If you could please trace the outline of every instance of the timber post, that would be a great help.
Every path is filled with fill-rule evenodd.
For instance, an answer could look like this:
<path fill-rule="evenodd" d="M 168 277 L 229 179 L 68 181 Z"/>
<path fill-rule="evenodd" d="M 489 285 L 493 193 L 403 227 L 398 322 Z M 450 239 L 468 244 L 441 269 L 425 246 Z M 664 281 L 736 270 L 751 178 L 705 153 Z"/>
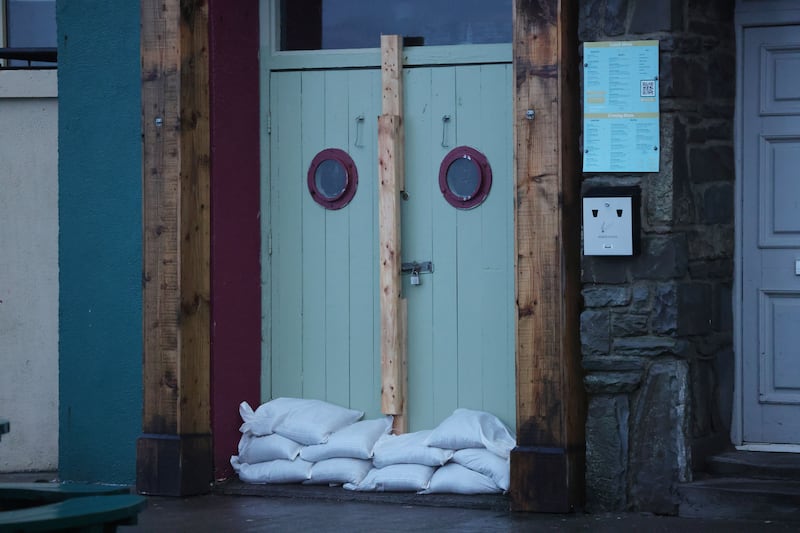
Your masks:
<path fill-rule="evenodd" d="M 147 494 L 181 496 L 208 492 L 213 479 L 210 413 L 210 171 L 208 6 L 204 1 L 141 0 L 142 129 L 143 133 L 143 385 L 144 389 L 143 432 L 137 443 L 137 491 Z"/>
<path fill-rule="evenodd" d="M 402 262 L 401 235 L 401 193 L 404 189 L 404 135 L 403 131 L 402 38 L 397 35 L 382 35 L 381 40 L 382 78 L 382 115 L 378 117 L 379 213 L 381 345 L 381 410 L 385 414 L 394 416 L 394 433 L 404 433 L 407 429 L 406 383 L 407 379 L 407 301 L 402 296 L 401 270 Z"/>
<path fill-rule="evenodd" d="M 569 512 L 582 503 L 584 494 L 585 432 L 585 399 L 580 362 L 579 325 L 579 253 L 580 239 L 578 127 L 579 84 L 577 54 L 577 30 L 578 10 L 576 0 L 515 0 L 513 9 L 514 115 L 515 228 L 516 236 L 515 272 L 517 297 L 516 337 L 517 447 L 512 451 L 510 495 L 512 510 L 542 512 Z"/>

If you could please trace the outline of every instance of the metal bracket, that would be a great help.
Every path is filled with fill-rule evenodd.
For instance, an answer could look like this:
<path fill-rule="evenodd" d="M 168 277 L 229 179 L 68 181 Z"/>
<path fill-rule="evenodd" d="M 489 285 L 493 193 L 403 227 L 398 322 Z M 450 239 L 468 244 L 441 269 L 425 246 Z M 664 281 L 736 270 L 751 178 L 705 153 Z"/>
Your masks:
<path fill-rule="evenodd" d="M 433 265 L 431 261 L 421 262 L 415 262 L 403 262 L 401 269 L 402 273 L 407 273 L 409 274 L 416 271 L 418 274 L 425 273 L 434 273 Z"/>

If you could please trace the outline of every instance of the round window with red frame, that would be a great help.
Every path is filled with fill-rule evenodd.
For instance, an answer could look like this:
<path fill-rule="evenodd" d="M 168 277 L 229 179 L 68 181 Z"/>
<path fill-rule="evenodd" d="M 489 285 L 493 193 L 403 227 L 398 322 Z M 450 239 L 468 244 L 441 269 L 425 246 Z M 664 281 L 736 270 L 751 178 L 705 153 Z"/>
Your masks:
<path fill-rule="evenodd" d="M 310 165 L 307 176 L 308 189 L 312 197 L 318 204 L 327 209 L 334 210 L 340 209 L 348 205 L 355 195 L 358 184 L 358 175 L 356 166 L 349 154 L 341 149 L 329 148 L 321 151 L 315 156 Z"/>
<path fill-rule="evenodd" d="M 459 209 L 472 209 L 483 203 L 491 190 L 492 180 L 492 172 L 488 161 L 484 154 L 473 148 L 466 146 L 460 146 L 450 151 L 441 163 L 439 175 L 439 183 L 440 189 L 446 201 L 451 205 Z"/>

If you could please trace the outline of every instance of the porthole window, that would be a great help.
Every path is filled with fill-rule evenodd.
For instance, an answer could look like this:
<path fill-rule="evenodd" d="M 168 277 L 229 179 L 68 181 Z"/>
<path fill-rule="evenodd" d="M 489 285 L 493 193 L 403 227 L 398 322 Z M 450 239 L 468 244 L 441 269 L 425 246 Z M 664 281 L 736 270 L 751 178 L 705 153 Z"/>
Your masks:
<path fill-rule="evenodd" d="M 460 209 L 471 209 L 481 204 L 487 197 L 490 191 L 492 182 L 492 175 L 491 168 L 485 155 L 470 147 L 462 146 L 456 148 L 449 152 L 440 165 L 439 182 L 440 189 L 446 201 L 453 206 Z"/>
<path fill-rule="evenodd" d="M 327 209 L 336 210 L 346 206 L 354 197 L 358 183 L 357 169 L 351 157 L 343 150 L 330 148 L 321 151 L 315 156 L 310 165 L 307 178 L 309 191 L 312 197 L 318 204 Z"/>

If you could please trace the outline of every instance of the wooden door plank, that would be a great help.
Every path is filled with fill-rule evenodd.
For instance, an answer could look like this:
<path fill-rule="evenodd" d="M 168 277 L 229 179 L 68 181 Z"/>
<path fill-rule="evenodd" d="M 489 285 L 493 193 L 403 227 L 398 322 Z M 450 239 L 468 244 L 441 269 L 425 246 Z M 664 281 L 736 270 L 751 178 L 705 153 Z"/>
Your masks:
<path fill-rule="evenodd" d="M 297 266 L 302 264 L 303 254 L 302 221 L 303 183 L 297 176 L 303 176 L 302 131 L 297 116 L 298 111 L 303 109 L 302 95 L 303 89 L 301 74 L 297 72 L 272 73 L 270 97 L 273 116 L 271 178 L 272 211 L 270 215 L 272 238 L 272 309 L 281 312 L 270 312 L 272 339 L 270 379 L 272 397 L 261 397 L 265 401 L 275 397 L 301 397 L 303 390 L 302 374 L 304 360 L 300 356 L 303 349 L 302 324 L 303 280 Z"/>
<path fill-rule="evenodd" d="M 141 46 L 143 137 L 143 383 L 144 390 L 143 425 L 144 436 L 137 442 L 137 486 L 140 491 L 152 494 L 179 495 L 207 492 L 211 478 L 210 403 L 210 154 L 208 51 L 208 11 L 205 3 L 185 5 L 177 0 L 141 0 Z"/>
<path fill-rule="evenodd" d="M 483 306 L 481 298 L 483 254 L 482 227 L 484 223 L 484 211 L 482 207 L 468 210 L 459 210 L 447 205 L 456 212 L 457 282 L 458 358 L 459 395 L 459 407 L 484 410 L 481 400 L 484 394 L 483 363 L 483 341 L 486 323 L 482 320 Z M 486 151 L 481 142 L 486 125 L 482 124 L 479 111 L 482 105 L 480 66 L 471 65 L 456 68 L 456 117 L 455 130 L 456 146 L 468 146 Z"/>
<path fill-rule="evenodd" d="M 350 322 L 350 377 L 351 386 L 350 407 L 365 411 L 365 418 L 372 419 L 380 416 L 380 365 L 375 356 L 375 344 L 380 341 L 380 322 L 376 298 L 378 294 L 377 231 L 377 145 L 376 128 L 373 118 L 380 114 L 380 77 L 377 70 L 352 70 L 349 77 L 350 136 L 348 150 L 359 172 L 359 185 L 356 194 L 348 208 L 350 212 L 350 259 L 349 281 L 351 289 Z"/>
<path fill-rule="evenodd" d="M 439 189 L 438 178 L 429 180 L 429 188 L 425 191 L 433 200 L 432 229 L 432 259 L 435 269 L 432 301 L 434 336 L 432 350 L 434 379 L 436 384 L 433 394 L 434 419 L 441 422 L 458 407 L 458 375 L 456 370 L 458 363 L 458 327 L 456 314 L 452 311 L 457 301 L 457 284 L 456 211 L 447 204 Z M 457 145 L 456 86 L 455 78 L 458 67 L 432 69 L 433 91 L 431 105 L 431 138 L 439 141 L 434 143 L 432 167 L 438 172 L 438 166 L 449 151 Z M 450 116 L 447 126 L 447 147 L 441 146 L 442 117 L 446 115 Z"/>
<path fill-rule="evenodd" d="M 338 405 L 349 406 L 350 401 L 349 364 L 350 343 L 349 328 L 350 314 L 349 257 L 349 217 L 352 209 L 348 206 L 341 210 L 325 210 L 325 322 L 325 354 L 326 400 Z M 348 77 L 351 71 L 335 70 L 325 73 L 325 147 L 333 147 L 347 150 L 350 115 L 348 107 Z"/>
<path fill-rule="evenodd" d="M 298 148 L 300 155 L 299 171 L 287 177 L 299 186 L 300 237 L 301 257 L 294 267 L 300 277 L 298 298 L 302 305 L 298 319 L 302 324 L 300 351 L 289 355 L 296 357 L 301 353 L 301 369 L 297 377 L 302 383 L 300 396 L 325 400 L 327 394 L 326 363 L 326 268 L 326 247 L 327 217 L 325 208 L 317 204 L 308 192 L 306 174 L 315 155 L 327 147 L 325 127 L 328 110 L 326 106 L 327 76 L 326 71 L 307 71 L 302 73 L 300 114 L 298 127 L 301 132 Z"/>
<path fill-rule="evenodd" d="M 513 430 L 515 426 L 515 380 L 513 330 L 514 319 L 513 258 L 513 198 L 512 173 L 513 133 L 510 127 L 512 103 L 510 99 L 498 96 L 509 94 L 512 86 L 511 65 L 482 65 L 480 69 L 481 103 L 479 118 L 481 126 L 480 144 L 475 145 L 487 156 L 494 176 L 492 189 L 487 199 L 479 208 L 482 214 L 481 240 L 482 244 L 480 298 L 482 309 L 481 317 L 485 334 L 482 338 L 483 379 L 484 383 L 482 403 L 483 409 L 496 415 Z"/>
<path fill-rule="evenodd" d="M 578 339 L 579 265 L 578 156 L 577 152 L 578 124 L 577 6 L 575 0 L 544 0 L 533 2 L 514 0 L 514 65 L 516 85 L 514 114 L 516 201 L 515 219 L 516 241 L 517 332 L 517 447 L 512 454 L 510 490 L 513 508 L 518 510 L 566 512 L 579 503 L 582 497 L 585 408 Z M 526 117 L 527 109 L 536 112 L 532 121 Z"/>
<path fill-rule="evenodd" d="M 431 197 L 429 187 L 432 167 L 431 150 L 433 144 L 431 130 L 432 114 L 426 111 L 430 106 L 431 86 L 431 69 L 410 69 L 405 72 L 403 90 L 405 95 L 404 112 L 409 119 L 405 124 L 407 168 L 406 188 L 409 198 L 401 203 L 402 215 L 403 254 L 406 261 L 426 261 L 432 259 L 431 240 Z M 433 403 L 432 342 L 432 285 L 435 281 L 434 276 L 422 274 L 420 286 L 411 286 L 409 276 L 402 276 L 407 303 L 414 311 L 407 319 L 408 373 L 408 411 L 411 430 L 432 428 L 436 425 L 430 414 Z"/>

